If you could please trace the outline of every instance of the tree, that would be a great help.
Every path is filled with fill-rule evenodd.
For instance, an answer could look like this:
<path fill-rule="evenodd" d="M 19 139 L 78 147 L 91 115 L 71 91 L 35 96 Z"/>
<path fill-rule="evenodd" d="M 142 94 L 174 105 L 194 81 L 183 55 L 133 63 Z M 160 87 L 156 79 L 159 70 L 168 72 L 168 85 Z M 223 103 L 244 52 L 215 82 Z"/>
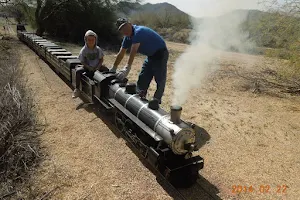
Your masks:
<path fill-rule="evenodd" d="M 13 0 L 15 5 L 24 4 L 29 8 L 34 8 L 34 23 L 36 26 L 36 34 L 41 36 L 45 33 L 55 37 L 64 38 L 68 38 L 68 40 L 75 42 L 81 41 L 85 32 L 89 29 L 93 30 L 98 33 L 100 40 L 109 42 L 113 41 L 117 42 L 118 34 L 114 25 L 116 18 L 115 12 L 121 2 L 123 6 L 129 5 L 130 2 L 136 2 L 139 0 L 66 0 Z"/>
<path fill-rule="evenodd" d="M 275 47 L 281 48 L 278 55 L 286 59 L 290 60 L 292 68 L 292 72 L 291 76 L 295 77 L 300 82 L 300 23 L 299 24 L 300 18 L 300 0 L 284 0 L 284 2 L 277 0 L 261 0 L 261 1 L 269 11 L 273 14 L 271 19 L 269 17 L 269 25 L 265 26 L 266 22 L 262 25 L 270 28 L 266 30 L 272 33 L 274 39 Z M 300 84 L 299 82 L 298 89 Z"/>
<path fill-rule="evenodd" d="M 152 12 L 138 12 L 130 17 L 133 23 L 145 25 L 155 29 L 156 29 L 176 28 L 178 30 L 188 28 L 190 28 L 191 23 L 188 15 L 180 13 L 172 12 L 172 10 L 166 9 L 165 9 L 156 13 Z"/>

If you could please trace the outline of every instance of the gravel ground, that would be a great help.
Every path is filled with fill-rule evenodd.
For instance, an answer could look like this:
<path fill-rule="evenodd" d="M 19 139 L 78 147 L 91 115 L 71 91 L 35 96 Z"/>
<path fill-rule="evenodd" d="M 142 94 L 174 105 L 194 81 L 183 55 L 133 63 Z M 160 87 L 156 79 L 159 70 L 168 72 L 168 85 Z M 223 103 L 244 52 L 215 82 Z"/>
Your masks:
<path fill-rule="evenodd" d="M 274 88 L 261 85 L 261 93 L 252 93 L 257 89 L 252 79 L 246 79 L 254 72 L 262 72 L 266 69 L 275 71 L 284 66 L 284 62 L 256 56 L 233 53 L 225 53 L 220 59 L 220 70 L 206 81 L 201 88 L 192 90 L 188 101 L 183 106 L 182 119 L 194 122 L 205 129 L 211 138 L 197 153 L 206 159 L 204 168 L 200 173 L 202 177 L 198 184 L 204 187 L 220 199 L 285 199 L 294 200 L 299 199 L 300 164 L 299 159 L 300 125 L 299 121 L 300 113 L 300 97 L 277 92 Z M 81 102 L 81 99 L 71 99 L 72 90 L 41 60 L 33 52 L 22 44 L 20 51 L 29 82 L 29 86 L 35 94 L 35 100 L 38 104 L 41 119 L 46 119 L 46 130 L 41 137 L 43 146 L 48 155 L 36 174 L 32 179 L 32 193 L 41 196 L 46 192 L 54 199 L 176 199 L 173 193 L 166 189 L 158 182 L 153 174 L 145 167 L 134 153 L 118 135 L 112 132 L 108 125 L 87 108 L 76 109 Z M 174 59 L 172 58 L 169 65 L 168 78 L 163 107 L 168 110 L 172 97 L 172 82 L 171 78 Z M 182 192 L 187 199 L 212 199 L 212 197 L 205 197 L 198 185 Z M 136 80 L 142 63 L 142 57 L 138 57 L 129 77 L 131 81 Z M 183 51 L 186 46 L 168 42 L 169 47 L 176 53 Z M 108 65 L 112 64 L 114 55 L 108 54 L 104 60 Z M 64 47 L 76 54 L 81 47 L 67 46 Z M 234 187 L 238 186 L 247 187 L 247 191 L 237 193 Z M 150 94 L 156 89 L 152 83 Z M 255 191 L 249 192 L 250 185 Z"/>

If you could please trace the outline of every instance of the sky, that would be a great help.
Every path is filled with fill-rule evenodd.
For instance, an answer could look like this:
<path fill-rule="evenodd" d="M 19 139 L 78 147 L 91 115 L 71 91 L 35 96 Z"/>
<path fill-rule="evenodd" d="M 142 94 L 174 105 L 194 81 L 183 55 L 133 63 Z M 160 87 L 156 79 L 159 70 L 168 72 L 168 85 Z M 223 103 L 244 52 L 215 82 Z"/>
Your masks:
<path fill-rule="evenodd" d="M 153 3 L 151 4 L 157 3 L 161 3 L 166 2 L 171 4 L 175 6 L 179 9 L 195 17 L 212 16 L 213 14 L 211 13 L 217 13 L 211 9 L 216 8 L 223 6 L 220 9 L 224 10 L 224 6 L 226 6 L 226 1 L 230 2 L 232 0 L 143 0 L 142 3 Z M 240 1 L 234 1 L 238 3 L 236 3 L 236 9 L 260 9 L 260 7 L 257 3 L 257 0 L 242 0 Z"/>

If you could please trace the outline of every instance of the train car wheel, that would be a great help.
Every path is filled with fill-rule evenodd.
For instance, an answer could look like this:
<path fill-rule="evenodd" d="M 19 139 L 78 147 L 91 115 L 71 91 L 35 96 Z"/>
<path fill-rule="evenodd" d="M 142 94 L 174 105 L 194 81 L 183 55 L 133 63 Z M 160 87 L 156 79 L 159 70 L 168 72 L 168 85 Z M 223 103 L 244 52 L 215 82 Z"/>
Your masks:
<path fill-rule="evenodd" d="M 121 134 L 125 129 L 125 124 L 126 120 L 124 116 L 120 112 L 116 111 L 115 113 L 114 120 L 115 125 L 119 132 L 120 130 Z"/>

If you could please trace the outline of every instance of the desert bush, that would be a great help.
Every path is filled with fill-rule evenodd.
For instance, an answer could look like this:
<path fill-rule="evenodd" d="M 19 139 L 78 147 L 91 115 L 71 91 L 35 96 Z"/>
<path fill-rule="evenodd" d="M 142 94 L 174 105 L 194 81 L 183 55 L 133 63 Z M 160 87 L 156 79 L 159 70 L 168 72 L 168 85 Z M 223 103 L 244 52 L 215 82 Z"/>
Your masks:
<path fill-rule="evenodd" d="M 187 29 L 180 29 L 182 30 L 174 31 L 173 32 L 173 36 L 172 34 L 171 40 L 175 42 L 185 43 L 189 43 L 189 37 L 191 30 Z"/>
<path fill-rule="evenodd" d="M 170 28 L 159 28 L 155 30 L 166 40 L 174 42 L 185 43 L 189 43 L 189 36 L 191 29 L 178 29 L 174 27 Z"/>
<path fill-rule="evenodd" d="M 70 42 L 83 42 L 83 36 L 87 30 L 93 30 L 98 34 L 99 42 L 109 44 L 120 44 L 120 38 L 115 26 L 116 17 L 115 10 L 131 6 L 130 2 L 136 2 L 140 0 L 107 0 L 103 1 L 95 0 L 38 0 L 34 1 L 22 0 L 11 0 L 12 6 L 7 7 L 15 17 L 18 15 L 22 15 L 22 22 L 24 20 L 36 29 L 36 34 L 41 36 L 46 34 L 52 37 L 58 38 Z"/>
<path fill-rule="evenodd" d="M 161 11 L 156 13 L 152 12 L 140 13 L 135 14 L 130 17 L 132 22 L 136 24 L 144 25 L 150 27 L 154 29 L 166 29 L 171 28 L 179 30 L 182 29 L 186 29 L 191 28 L 191 23 L 190 18 L 188 15 L 180 13 L 176 13 L 166 10 Z"/>
<path fill-rule="evenodd" d="M 27 176 L 32 167 L 38 163 L 39 142 L 37 136 L 37 119 L 35 115 L 33 102 L 25 87 L 25 81 L 22 75 L 22 71 L 20 67 L 17 50 L 14 40 L 6 41 L 0 40 L 0 198 L 18 191 L 18 185 L 26 182 Z"/>
<path fill-rule="evenodd" d="M 266 51 L 266 56 L 276 57 L 290 61 L 290 68 L 285 70 L 290 71 L 290 75 L 296 77 L 300 80 L 300 25 L 299 21 L 300 19 L 299 12 L 300 14 L 300 2 L 296 0 L 287 0 L 283 1 L 275 0 L 261 0 L 265 5 L 269 12 L 255 12 L 251 14 L 253 15 L 248 17 L 249 20 L 244 24 L 247 31 L 249 31 L 251 39 L 255 41 L 258 46 L 265 47 L 269 47 Z"/>

